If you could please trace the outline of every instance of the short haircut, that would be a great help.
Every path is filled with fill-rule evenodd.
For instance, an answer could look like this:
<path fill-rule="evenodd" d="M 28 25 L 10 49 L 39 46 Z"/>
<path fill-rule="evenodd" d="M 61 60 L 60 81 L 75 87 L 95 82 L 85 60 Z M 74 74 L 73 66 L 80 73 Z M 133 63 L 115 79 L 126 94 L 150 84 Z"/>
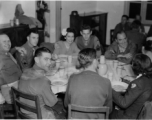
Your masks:
<path fill-rule="evenodd" d="M 38 29 L 37 28 L 33 28 L 29 30 L 27 34 L 28 37 L 31 33 L 38 34 L 40 33 L 38 33 Z"/>
<path fill-rule="evenodd" d="M 144 75 L 149 75 L 149 72 L 151 75 L 151 59 L 146 55 L 139 53 L 141 54 L 136 54 L 133 59 L 132 62 L 132 66 L 133 72 L 137 75 L 141 74 Z"/>
<path fill-rule="evenodd" d="M 74 39 L 75 37 L 75 29 L 71 28 L 68 28 L 66 29 L 67 33 L 73 33 L 74 35 Z M 66 41 L 65 37 L 67 34 L 64 36 L 62 34 L 61 39 L 62 41 Z"/>
<path fill-rule="evenodd" d="M 131 24 L 131 28 L 133 29 L 137 29 L 141 26 L 141 22 L 138 20 L 134 20 Z"/>
<path fill-rule="evenodd" d="M 145 42 L 144 46 L 146 51 L 151 51 L 152 53 L 152 41 L 149 40 Z"/>
<path fill-rule="evenodd" d="M 50 50 L 48 48 L 44 47 L 39 47 L 41 48 L 36 49 L 34 56 L 34 57 L 38 57 L 42 55 L 42 53 L 48 53 L 52 54 Z"/>
<path fill-rule="evenodd" d="M 129 17 L 126 15 L 122 15 L 122 19 L 124 16 L 128 21 Z"/>
<path fill-rule="evenodd" d="M 84 69 L 88 67 L 92 64 L 93 60 L 96 59 L 96 50 L 92 48 L 88 48 L 81 50 L 78 55 L 79 66 L 78 64 L 77 67 L 79 69 L 84 68 Z"/>
<path fill-rule="evenodd" d="M 89 30 L 92 31 L 91 27 L 90 26 L 85 24 L 86 25 L 81 26 L 81 31 L 85 30 Z"/>

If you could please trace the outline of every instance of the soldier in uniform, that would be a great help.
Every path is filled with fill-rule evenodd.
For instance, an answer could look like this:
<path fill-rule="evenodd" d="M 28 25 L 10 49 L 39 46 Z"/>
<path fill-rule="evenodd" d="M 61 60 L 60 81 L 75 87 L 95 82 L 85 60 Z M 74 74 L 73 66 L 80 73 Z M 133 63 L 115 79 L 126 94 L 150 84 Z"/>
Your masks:
<path fill-rule="evenodd" d="M 128 39 L 124 31 L 120 31 L 122 32 L 118 32 L 117 35 L 116 41 L 115 41 L 110 45 L 105 53 L 106 60 L 107 59 L 118 60 L 118 61 L 126 63 L 130 63 L 132 59 L 136 53 L 136 49 L 137 49 L 136 45 Z"/>
<path fill-rule="evenodd" d="M 23 71 L 24 69 L 31 68 L 33 65 L 33 56 L 36 49 L 37 47 L 38 49 L 37 45 L 39 40 L 39 36 L 38 32 L 36 28 L 32 28 L 34 29 L 30 29 L 29 33 L 27 37 L 27 41 L 22 47 L 26 50 L 26 54 L 22 55 L 18 52 L 16 52 L 16 56 L 15 54 L 16 59 L 22 70 Z"/>
<path fill-rule="evenodd" d="M 110 116 L 111 119 L 136 119 L 142 107 L 146 101 L 151 101 L 152 99 L 152 81 L 151 62 L 150 58 L 146 55 L 142 54 L 137 54 L 133 59 L 132 64 L 132 68 L 134 72 L 137 76 L 137 77 L 134 81 L 130 82 L 130 83 L 125 93 L 124 94 L 117 92 L 114 89 L 113 92 L 113 100 L 115 104 L 119 107 L 119 110 L 114 109 Z"/>
<path fill-rule="evenodd" d="M 87 48 L 91 48 L 95 49 L 97 53 L 97 57 L 100 57 L 100 55 L 103 54 L 103 48 L 100 43 L 98 38 L 96 36 L 92 35 L 92 31 L 90 26 L 86 25 L 83 25 L 80 32 L 82 36 L 78 36 L 75 41 L 75 42 L 77 46 L 80 50 Z M 102 50 L 102 53 L 101 52 Z"/>
<path fill-rule="evenodd" d="M 56 97 L 52 91 L 50 85 L 51 84 L 49 80 L 48 80 L 45 75 L 49 69 L 50 64 L 51 66 L 51 54 L 50 50 L 44 47 L 40 48 L 38 48 L 35 53 L 34 59 L 35 61 L 35 63 L 33 67 L 25 70 L 24 71 L 19 82 L 19 90 L 24 92 L 27 93 L 31 94 L 36 95 L 39 97 L 40 104 L 42 116 L 43 119 L 55 119 L 55 117 L 53 111 L 50 111 L 45 108 L 45 106 L 53 107 L 57 102 L 57 98 Z M 23 113 L 27 114 L 31 117 L 36 119 L 36 114 L 31 112 L 25 111 L 27 110 L 22 110 Z M 26 103 L 32 106 L 34 105 L 33 102 L 22 98 L 21 101 L 24 103 Z"/>

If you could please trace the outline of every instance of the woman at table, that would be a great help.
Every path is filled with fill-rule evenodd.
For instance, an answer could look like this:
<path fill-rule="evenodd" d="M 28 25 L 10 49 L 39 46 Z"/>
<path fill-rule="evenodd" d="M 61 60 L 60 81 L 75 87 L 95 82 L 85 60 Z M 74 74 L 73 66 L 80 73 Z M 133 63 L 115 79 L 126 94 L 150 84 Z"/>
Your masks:
<path fill-rule="evenodd" d="M 145 44 L 142 48 L 142 53 L 150 57 L 151 61 L 152 61 L 152 37 L 148 37 L 146 42 L 145 43 Z"/>
<path fill-rule="evenodd" d="M 113 45 L 110 45 L 108 49 L 105 53 L 105 57 L 108 59 L 117 60 L 121 62 L 128 63 L 130 63 L 132 59 L 136 52 L 137 47 L 136 46 L 135 44 L 128 40 L 126 35 L 125 32 L 122 31 L 117 33 L 117 37 L 115 41 L 111 44 Z"/>
<path fill-rule="evenodd" d="M 65 57 L 69 55 L 73 56 L 77 56 L 79 52 L 79 50 L 77 46 L 74 41 L 75 37 L 75 33 L 74 29 L 70 28 L 66 28 L 68 29 L 63 29 L 62 33 L 62 37 L 60 37 L 64 39 L 62 39 L 56 43 L 55 44 L 55 49 L 54 54 L 58 55 L 60 57 Z"/>
<path fill-rule="evenodd" d="M 81 50 L 78 56 L 79 66 L 79 68 L 83 69 L 82 73 L 74 74 L 69 78 L 69 80 L 65 96 L 65 100 L 64 102 L 66 107 L 69 105 L 67 104 L 72 104 L 84 107 L 95 107 L 100 108 L 98 107 L 108 106 L 110 109 L 111 112 L 112 108 L 112 90 L 110 80 L 100 76 L 96 71 L 98 64 L 96 53 L 96 50 L 91 48 L 88 48 Z M 72 118 L 79 119 L 103 119 L 104 117 L 104 115 L 103 114 L 95 113 L 89 113 L 73 112 L 72 114 Z"/>
<path fill-rule="evenodd" d="M 142 54 L 137 54 L 133 59 L 132 64 L 132 68 L 134 72 L 137 76 L 137 78 L 129 84 L 129 85 L 125 93 L 122 96 L 122 93 L 117 92 L 114 90 L 112 91 L 113 95 L 113 100 L 115 104 L 119 107 L 119 110 L 116 110 L 116 109 L 111 113 L 110 118 L 113 119 L 136 119 L 141 109 L 146 101 L 151 101 L 152 99 L 152 73 L 151 62 L 150 58 L 146 55 Z"/>

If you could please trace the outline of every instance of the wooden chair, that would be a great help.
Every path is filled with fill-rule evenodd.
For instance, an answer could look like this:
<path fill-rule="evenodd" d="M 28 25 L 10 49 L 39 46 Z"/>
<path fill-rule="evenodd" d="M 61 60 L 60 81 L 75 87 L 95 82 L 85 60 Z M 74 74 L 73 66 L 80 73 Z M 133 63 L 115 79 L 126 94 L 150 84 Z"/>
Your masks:
<path fill-rule="evenodd" d="M 11 104 L 3 103 L 5 104 L 0 104 L 0 119 L 14 119 L 15 117 L 14 106 L 15 105 Z"/>
<path fill-rule="evenodd" d="M 108 119 L 109 117 L 109 107 L 93 107 L 95 108 L 88 107 L 84 107 L 71 104 L 69 104 L 68 107 L 68 119 L 71 119 L 73 117 L 71 115 L 72 111 L 80 112 L 87 113 L 101 113 L 105 114 L 105 119 Z"/>
<path fill-rule="evenodd" d="M 13 87 L 12 86 L 13 97 L 15 108 L 16 115 L 17 119 L 32 119 L 32 118 L 21 112 L 21 108 L 28 111 L 35 113 L 37 115 L 37 119 L 42 119 L 42 116 L 39 103 L 39 99 L 38 96 L 36 96 L 25 93 L 22 92 Z M 34 101 L 35 103 L 35 107 L 29 105 L 20 101 L 20 98 L 22 98 Z"/>

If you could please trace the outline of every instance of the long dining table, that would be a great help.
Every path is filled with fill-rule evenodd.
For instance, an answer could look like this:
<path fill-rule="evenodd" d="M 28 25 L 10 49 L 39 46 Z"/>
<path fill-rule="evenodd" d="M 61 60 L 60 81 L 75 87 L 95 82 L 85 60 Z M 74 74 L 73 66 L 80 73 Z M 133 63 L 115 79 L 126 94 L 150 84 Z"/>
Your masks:
<path fill-rule="evenodd" d="M 106 60 L 106 64 L 108 69 L 107 70 L 106 74 L 101 77 L 103 77 L 108 78 L 111 82 L 113 89 L 116 89 L 118 91 L 123 91 L 121 90 L 127 89 L 128 85 L 121 80 L 124 79 L 128 79 L 126 80 L 131 81 L 135 79 L 135 76 L 131 68 L 131 64 L 128 64 L 120 62 L 116 60 Z M 69 78 L 72 74 L 76 74 L 82 72 L 79 70 L 77 70 L 75 66 L 77 64 L 69 64 L 67 60 L 66 62 L 67 62 L 65 66 L 59 67 L 58 69 L 54 69 L 54 71 L 52 75 L 46 76 L 51 82 L 51 88 L 54 94 L 61 92 L 65 92 L 66 90 Z M 116 87 L 113 87 L 114 86 Z M 123 89 L 122 88 L 123 86 Z"/>
<path fill-rule="evenodd" d="M 72 61 L 70 60 L 69 62 L 69 58 L 63 58 L 65 59 L 61 58 L 61 59 L 56 61 L 56 63 L 57 69 L 56 67 L 53 71 L 52 69 L 52 74 L 50 75 L 45 76 L 51 81 L 51 85 L 50 85 L 52 90 L 54 94 L 61 92 L 65 92 L 67 87 L 68 81 L 70 76 L 75 73 L 79 73 L 80 72 L 77 68 L 76 70 L 76 65 L 77 59 L 78 58 L 74 57 L 73 56 Z"/>

